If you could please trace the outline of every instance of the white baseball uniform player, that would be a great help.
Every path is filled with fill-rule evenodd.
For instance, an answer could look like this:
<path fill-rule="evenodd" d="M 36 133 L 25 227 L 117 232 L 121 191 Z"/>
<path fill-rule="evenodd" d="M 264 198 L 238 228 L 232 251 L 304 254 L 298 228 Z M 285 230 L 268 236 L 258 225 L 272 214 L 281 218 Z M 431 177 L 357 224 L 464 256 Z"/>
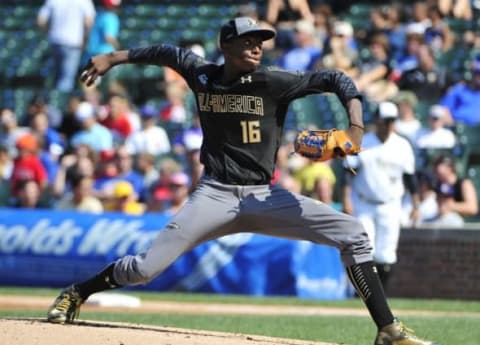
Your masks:
<path fill-rule="evenodd" d="M 398 113 L 396 106 L 389 102 L 384 102 L 379 105 L 377 113 L 375 130 L 365 134 L 362 144 L 362 150 L 358 156 L 351 156 L 347 158 L 346 164 L 356 170 L 356 174 L 349 183 L 352 208 L 351 212 L 362 224 L 371 240 L 374 251 L 374 258 L 381 278 L 388 276 L 392 266 L 397 260 L 397 248 L 400 231 L 402 208 L 402 200 L 405 190 L 404 175 L 414 176 L 415 168 L 415 158 L 413 149 L 407 139 L 397 134 L 390 128 Z"/>

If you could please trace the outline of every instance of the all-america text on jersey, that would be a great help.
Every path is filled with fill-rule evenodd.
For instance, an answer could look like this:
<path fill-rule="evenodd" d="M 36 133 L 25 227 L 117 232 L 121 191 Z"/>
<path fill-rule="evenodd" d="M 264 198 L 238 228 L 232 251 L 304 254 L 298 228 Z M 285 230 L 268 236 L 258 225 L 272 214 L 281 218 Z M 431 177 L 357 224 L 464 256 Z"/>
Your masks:
<path fill-rule="evenodd" d="M 200 110 L 202 111 L 218 113 L 224 113 L 249 114 L 263 116 L 264 114 L 264 107 L 263 98 L 249 95 L 227 94 L 214 94 L 198 92 L 198 102 Z"/>

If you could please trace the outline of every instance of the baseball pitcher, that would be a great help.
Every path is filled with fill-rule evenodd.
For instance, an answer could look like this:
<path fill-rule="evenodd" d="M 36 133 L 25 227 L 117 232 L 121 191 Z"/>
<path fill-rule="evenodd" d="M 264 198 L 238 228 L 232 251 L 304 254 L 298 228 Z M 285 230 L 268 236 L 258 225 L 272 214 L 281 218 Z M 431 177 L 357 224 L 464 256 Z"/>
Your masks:
<path fill-rule="evenodd" d="M 260 27 L 252 18 L 240 17 L 227 22 L 220 30 L 220 46 L 225 58 L 224 64 L 218 65 L 206 61 L 192 52 L 175 46 L 161 45 L 120 51 L 93 57 L 82 75 L 82 80 L 87 86 L 116 65 L 127 63 L 167 66 L 181 74 L 195 94 L 204 136 L 201 152 L 201 160 L 205 167 L 205 173 L 189 200 L 164 228 L 145 253 L 121 258 L 87 281 L 72 285 L 62 291 L 48 311 L 48 321 L 59 323 L 72 322 L 78 315 L 81 304 L 93 293 L 123 286 L 147 283 L 157 276 L 182 254 L 200 243 L 226 235 L 241 232 L 251 232 L 304 240 L 338 247 L 350 278 L 366 305 L 378 329 L 375 345 L 433 345 L 433 343 L 419 339 L 394 318 L 388 305 L 372 259 L 372 248 L 365 230 L 354 218 L 304 196 L 295 194 L 270 183 L 289 102 L 311 93 L 334 92 L 346 107 L 351 125 L 347 130 L 300 133 L 296 143 L 297 151 L 316 160 L 335 158 L 358 152 L 363 134 L 363 127 L 361 98 L 351 79 L 339 71 L 322 71 L 305 74 L 261 66 L 262 42 L 274 38 L 275 31 Z"/>

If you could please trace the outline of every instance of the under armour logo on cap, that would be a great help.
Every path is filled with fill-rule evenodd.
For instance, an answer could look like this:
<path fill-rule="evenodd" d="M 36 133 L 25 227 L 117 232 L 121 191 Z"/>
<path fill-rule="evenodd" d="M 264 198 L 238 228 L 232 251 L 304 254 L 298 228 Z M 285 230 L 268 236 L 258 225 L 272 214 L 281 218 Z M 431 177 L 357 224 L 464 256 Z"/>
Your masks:
<path fill-rule="evenodd" d="M 249 17 L 238 17 L 231 20 L 222 26 L 220 33 L 220 42 L 222 43 L 233 39 L 240 36 L 248 34 L 253 34 L 258 35 L 264 40 L 272 39 L 275 35 L 275 31 L 271 29 L 266 28 L 262 28 L 255 20 Z"/>

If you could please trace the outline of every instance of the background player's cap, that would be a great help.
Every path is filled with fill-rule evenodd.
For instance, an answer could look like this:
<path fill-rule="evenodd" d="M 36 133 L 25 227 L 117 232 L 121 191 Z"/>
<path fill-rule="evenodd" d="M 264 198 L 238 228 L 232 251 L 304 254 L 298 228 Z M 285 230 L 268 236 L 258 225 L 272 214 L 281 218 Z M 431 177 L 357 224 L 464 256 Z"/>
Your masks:
<path fill-rule="evenodd" d="M 238 17 L 231 20 L 225 24 L 221 27 L 220 36 L 220 43 L 223 43 L 246 34 L 255 34 L 260 36 L 264 40 L 269 40 L 275 36 L 275 31 L 271 29 L 266 28 L 262 28 L 254 19 L 247 17 Z"/>
<path fill-rule="evenodd" d="M 379 118 L 384 119 L 394 119 L 398 117 L 398 109 L 396 105 L 392 102 L 381 102 L 378 107 L 378 110 L 377 110 Z"/>

